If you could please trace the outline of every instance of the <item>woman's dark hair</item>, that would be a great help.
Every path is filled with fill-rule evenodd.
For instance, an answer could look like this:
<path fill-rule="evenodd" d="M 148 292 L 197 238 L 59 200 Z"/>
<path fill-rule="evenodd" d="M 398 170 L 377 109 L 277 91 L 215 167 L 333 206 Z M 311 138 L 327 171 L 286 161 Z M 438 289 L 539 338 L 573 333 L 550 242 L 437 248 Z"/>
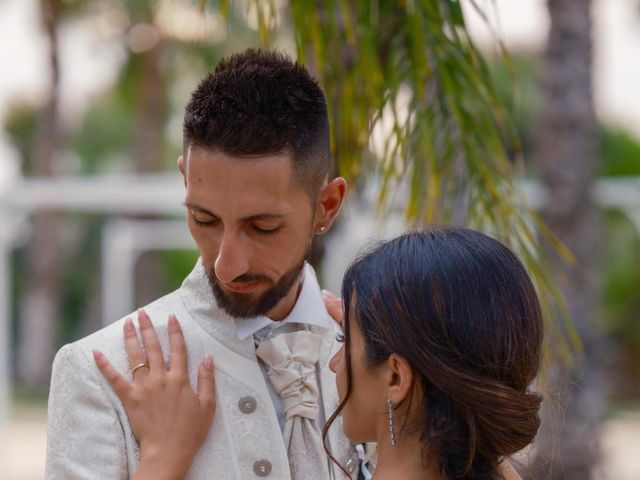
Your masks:
<path fill-rule="evenodd" d="M 250 48 L 220 60 L 213 71 L 204 78 L 193 93 L 185 109 L 183 128 L 183 141 L 185 154 L 191 145 L 212 150 L 218 149 L 231 156 L 275 155 L 288 149 L 293 155 L 294 172 L 298 180 L 312 192 L 318 189 L 330 170 L 329 124 L 325 96 L 317 82 L 303 65 L 293 61 L 286 55 L 277 51 Z"/>
<path fill-rule="evenodd" d="M 347 364 L 347 394 L 325 427 L 325 432 L 347 401 L 351 390 L 352 379 L 349 340 L 349 323 L 355 321 L 361 330 L 365 345 L 366 366 L 375 366 L 394 353 L 406 359 L 414 372 L 421 414 L 405 421 L 404 432 L 418 432 L 423 445 L 424 460 L 437 459 L 444 479 L 501 479 L 498 467 L 501 458 L 519 451 L 533 440 L 539 427 L 540 396 L 528 390 L 539 368 L 543 333 L 543 322 L 536 291 L 525 269 L 514 253 L 502 244 L 486 235 L 466 228 L 449 227 L 409 233 L 382 244 L 353 263 L 344 276 L 342 294 L 345 304 L 345 360 Z M 402 429 L 398 439 L 402 443 Z"/>

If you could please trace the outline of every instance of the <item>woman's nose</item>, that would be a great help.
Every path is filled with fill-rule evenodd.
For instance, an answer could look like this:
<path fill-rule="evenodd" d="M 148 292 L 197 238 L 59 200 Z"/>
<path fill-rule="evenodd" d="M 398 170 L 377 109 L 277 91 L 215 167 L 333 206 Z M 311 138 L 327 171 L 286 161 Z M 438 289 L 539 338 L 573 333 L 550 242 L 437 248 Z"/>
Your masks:
<path fill-rule="evenodd" d="M 337 370 L 339 365 L 340 359 L 343 354 L 344 346 L 342 346 L 338 352 L 334 354 L 332 358 L 330 360 L 328 365 L 330 370 L 334 373 L 337 373 Z"/>

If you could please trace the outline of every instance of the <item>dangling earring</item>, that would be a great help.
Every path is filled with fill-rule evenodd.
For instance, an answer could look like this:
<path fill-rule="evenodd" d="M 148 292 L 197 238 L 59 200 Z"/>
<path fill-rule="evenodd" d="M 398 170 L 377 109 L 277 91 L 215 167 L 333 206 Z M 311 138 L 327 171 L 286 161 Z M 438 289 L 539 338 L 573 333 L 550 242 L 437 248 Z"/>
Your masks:
<path fill-rule="evenodd" d="M 397 441 L 394 423 L 394 405 L 391 399 L 388 396 L 386 400 L 387 404 L 387 411 L 389 419 L 389 426 L 391 445 L 396 446 Z"/>

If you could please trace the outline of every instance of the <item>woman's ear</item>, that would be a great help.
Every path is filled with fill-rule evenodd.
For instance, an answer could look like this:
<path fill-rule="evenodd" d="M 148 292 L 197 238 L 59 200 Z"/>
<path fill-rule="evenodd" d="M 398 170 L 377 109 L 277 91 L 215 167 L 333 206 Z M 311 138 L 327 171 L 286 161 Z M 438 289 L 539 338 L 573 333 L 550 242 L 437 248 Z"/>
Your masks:
<path fill-rule="evenodd" d="M 321 188 L 317 198 L 314 231 L 317 234 L 326 233 L 330 228 L 341 207 L 346 194 L 347 185 L 345 180 L 341 177 L 337 177 L 327 183 Z"/>
<path fill-rule="evenodd" d="M 406 359 L 394 353 L 390 355 L 387 361 L 387 395 L 394 405 L 400 404 L 410 395 L 414 380 L 414 372 L 410 365 Z"/>

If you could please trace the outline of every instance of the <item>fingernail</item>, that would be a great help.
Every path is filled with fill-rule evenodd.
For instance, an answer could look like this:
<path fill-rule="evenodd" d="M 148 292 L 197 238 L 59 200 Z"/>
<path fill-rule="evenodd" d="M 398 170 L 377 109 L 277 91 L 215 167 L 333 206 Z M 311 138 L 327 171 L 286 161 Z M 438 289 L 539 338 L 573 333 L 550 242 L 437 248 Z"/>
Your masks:
<path fill-rule="evenodd" d="M 132 331 L 134 330 L 134 326 L 132 320 L 129 318 L 125 319 L 124 328 L 127 331 Z"/>
<path fill-rule="evenodd" d="M 150 321 L 144 309 L 140 309 L 137 311 L 138 315 L 138 321 L 139 325 L 148 325 Z"/>
<path fill-rule="evenodd" d="M 208 354 L 205 355 L 204 364 L 205 368 L 212 371 L 213 369 L 213 358 Z"/>
<path fill-rule="evenodd" d="M 93 351 L 94 360 L 97 362 L 102 361 L 102 360 L 104 357 L 104 355 L 98 350 L 93 350 Z"/>
<path fill-rule="evenodd" d="M 169 316 L 168 320 L 168 324 L 172 329 L 176 329 L 179 328 L 179 324 L 177 318 L 173 314 Z"/>
<path fill-rule="evenodd" d="M 332 300 L 339 300 L 339 297 L 338 297 L 330 291 L 326 290 L 323 289 L 321 292 L 324 299 Z"/>

